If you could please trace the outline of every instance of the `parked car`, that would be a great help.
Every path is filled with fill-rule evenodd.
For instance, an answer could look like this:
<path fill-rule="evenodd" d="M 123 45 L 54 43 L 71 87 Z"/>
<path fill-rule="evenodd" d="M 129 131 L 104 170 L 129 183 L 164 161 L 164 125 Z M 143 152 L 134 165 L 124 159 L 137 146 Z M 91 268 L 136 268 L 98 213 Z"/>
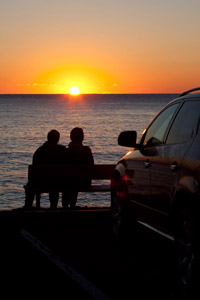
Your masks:
<path fill-rule="evenodd" d="M 111 180 L 111 205 L 114 230 L 116 237 L 120 238 L 129 231 L 130 221 L 133 219 L 166 236 L 175 241 L 177 258 L 177 263 L 181 280 L 184 284 L 189 286 L 196 276 L 195 268 L 199 267 L 199 253 L 200 187 L 200 93 L 196 93 L 200 88 L 196 88 L 185 92 L 165 106 L 161 111 L 153 120 L 143 133 L 138 144 L 136 131 L 126 131 L 121 133 L 118 138 L 119 145 L 132 148 L 117 164 Z M 129 239 L 135 239 L 131 236 L 128 236 Z"/>

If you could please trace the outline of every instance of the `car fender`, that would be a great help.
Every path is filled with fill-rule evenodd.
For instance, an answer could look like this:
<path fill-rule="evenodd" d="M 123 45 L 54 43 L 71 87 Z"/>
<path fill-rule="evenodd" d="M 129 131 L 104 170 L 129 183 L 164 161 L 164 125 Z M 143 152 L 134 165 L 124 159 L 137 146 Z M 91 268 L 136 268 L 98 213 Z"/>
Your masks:
<path fill-rule="evenodd" d="M 196 189 L 195 180 L 193 176 L 192 176 L 187 175 L 183 176 L 179 179 L 177 189 L 180 190 L 185 190 L 190 193 L 193 194 L 197 191 Z"/>
<path fill-rule="evenodd" d="M 114 188 L 115 188 L 116 184 L 120 183 L 118 182 L 124 183 L 125 180 L 123 179 L 126 179 L 126 164 L 123 160 L 119 162 L 116 166 L 113 173 L 111 180 L 111 189 Z"/>
<path fill-rule="evenodd" d="M 117 172 L 121 175 L 119 176 L 122 177 L 126 175 L 126 163 L 124 161 L 120 161 L 115 168 L 115 172 Z"/>

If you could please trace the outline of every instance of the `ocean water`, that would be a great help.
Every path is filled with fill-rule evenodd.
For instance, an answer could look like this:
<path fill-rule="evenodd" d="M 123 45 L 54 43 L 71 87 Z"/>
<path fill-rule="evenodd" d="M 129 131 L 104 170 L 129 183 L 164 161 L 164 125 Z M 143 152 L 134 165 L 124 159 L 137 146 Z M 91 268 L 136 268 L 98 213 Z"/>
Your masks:
<path fill-rule="evenodd" d="M 108 94 L 104 95 L 83 95 L 76 97 L 65 95 L 0 95 L 0 206 L 0 210 L 11 209 L 24 206 L 24 190 L 23 186 L 27 181 L 27 175 L 28 165 L 32 163 L 32 156 L 35 150 L 46 141 L 48 131 L 52 129 L 56 129 L 61 133 L 60 143 L 67 146 L 70 141 L 69 135 L 72 128 L 77 126 L 83 128 L 85 135 L 84 144 L 90 146 L 94 157 L 95 163 L 109 163 L 116 164 L 119 160 L 129 149 L 118 145 L 117 139 L 120 132 L 126 130 L 136 130 L 139 138 L 145 128 L 162 107 L 172 100 L 177 95 L 169 94 Z M 78 199 L 77 205 L 84 206 L 110 206 L 110 193 L 80 193 Z M 49 205 L 48 195 L 42 195 L 41 206 L 48 207 Z"/>

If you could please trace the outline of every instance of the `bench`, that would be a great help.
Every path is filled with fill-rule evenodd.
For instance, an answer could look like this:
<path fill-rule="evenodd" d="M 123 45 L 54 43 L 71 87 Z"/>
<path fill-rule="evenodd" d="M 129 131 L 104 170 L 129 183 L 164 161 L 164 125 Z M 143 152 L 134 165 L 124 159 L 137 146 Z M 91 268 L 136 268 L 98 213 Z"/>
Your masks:
<path fill-rule="evenodd" d="M 55 192 L 62 192 L 66 191 L 75 190 L 79 192 L 106 192 L 110 191 L 110 180 L 114 170 L 115 165 L 111 164 L 97 164 L 93 165 L 39 165 L 28 165 L 28 183 L 24 186 L 25 190 L 25 207 L 29 205 L 30 201 L 30 195 L 36 195 L 36 207 L 39 208 L 40 206 L 40 194 L 44 193 Z M 104 182 L 107 181 L 109 180 L 109 182 Z"/>

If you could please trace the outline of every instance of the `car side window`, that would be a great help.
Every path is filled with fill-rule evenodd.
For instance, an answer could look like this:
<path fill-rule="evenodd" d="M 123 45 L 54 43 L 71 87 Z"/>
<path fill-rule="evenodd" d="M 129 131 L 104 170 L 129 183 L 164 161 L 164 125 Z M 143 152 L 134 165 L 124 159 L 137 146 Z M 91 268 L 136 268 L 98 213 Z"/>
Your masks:
<path fill-rule="evenodd" d="M 171 120 L 179 105 L 179 102 L 168 107 L 158 115 L 158 116 L 149 127 L 145 135 L 143 143 L 144 146 L 153 146 L 158 145 L 163 143 L 164 137 L 167 129 Z"/>
<path fill-rule="evenodd" d="M 193 136 L 195 131 L 197 127 L 198 122 L 200 113 L 200 101 L 188 101 L 183 104 L 172 125 L 167 138 L 166 140 L 166 144 L 171 144 L 184 143 L 190 141 Z"/>

